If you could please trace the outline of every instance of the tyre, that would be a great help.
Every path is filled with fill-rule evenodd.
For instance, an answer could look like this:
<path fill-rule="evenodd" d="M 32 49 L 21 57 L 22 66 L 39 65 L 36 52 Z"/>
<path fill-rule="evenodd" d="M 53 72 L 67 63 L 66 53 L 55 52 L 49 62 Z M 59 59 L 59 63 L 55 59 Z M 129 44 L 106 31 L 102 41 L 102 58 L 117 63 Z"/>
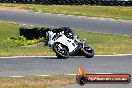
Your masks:
<path fill-rule="evenodd" d="M 57 54 L 55 55 L 59 58 L 64 58 L 65 59 L 69 57 L 69 53 L 68 48 L 64 45 L 60 43 L 55 43 L 53 46 L 53 51 Z"/>
<path fill-rule="evenodd" d="M 86 78 L 83 76 L 78 76 L 77 75 L 76 80 L 79 85 L 83 85 L 86 84 Z"/>
<path fill-rule="evenodd" d="M 85 57 L 88 58 L 92 58 L 94 55 L 94 50 L 88 46 L 84 46 L 84 48 L 82 50 L 84 54 Z"/>

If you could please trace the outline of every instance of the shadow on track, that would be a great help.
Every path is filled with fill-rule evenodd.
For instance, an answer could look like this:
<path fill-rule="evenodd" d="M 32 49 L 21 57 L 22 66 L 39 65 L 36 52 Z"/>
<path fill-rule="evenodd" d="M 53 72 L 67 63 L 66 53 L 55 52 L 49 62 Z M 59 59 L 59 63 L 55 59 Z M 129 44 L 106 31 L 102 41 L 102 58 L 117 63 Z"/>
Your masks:
<path fill-rule="evenodd" d="M 66 58 L 64 58 L 52 57 L 43 57 L 45 58 L 41 57 L 44 59 L 55 59 L 59 60 L 60 59 L 61 60 Z M 71 56 L 68 58 L 66 59 L 78 58 L 76 59 L 81 58 L 86 58 L 82 56 Z"/>
<path fill-rule="evenodd" d="M 63 58 L 51 57 L 46 57 L 44 58 L 42 59 L 61 59 Z"/>

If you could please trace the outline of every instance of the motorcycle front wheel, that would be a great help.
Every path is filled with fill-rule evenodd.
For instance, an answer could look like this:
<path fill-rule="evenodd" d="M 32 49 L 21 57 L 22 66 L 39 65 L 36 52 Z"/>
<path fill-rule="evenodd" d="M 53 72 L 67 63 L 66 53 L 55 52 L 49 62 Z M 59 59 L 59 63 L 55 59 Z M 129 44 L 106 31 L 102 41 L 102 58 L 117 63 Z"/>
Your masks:
<path fill-rule="evenodd" d="M 84 46 L 84 48 L 82 50 L 84 54 L 85 57 L 88 58 L 92 58 L 94 55 L 94 50 L 88 46 Z"/>
<path fill-rule="evenodd" d="M 53 47 L 53 51 L 55 52 L 57 57 L 60 58 L 64 58 L 65 59 L 69 57 L 69 53 L 68 48 L 64 45 L 60 43 L 55 43 Z"/>

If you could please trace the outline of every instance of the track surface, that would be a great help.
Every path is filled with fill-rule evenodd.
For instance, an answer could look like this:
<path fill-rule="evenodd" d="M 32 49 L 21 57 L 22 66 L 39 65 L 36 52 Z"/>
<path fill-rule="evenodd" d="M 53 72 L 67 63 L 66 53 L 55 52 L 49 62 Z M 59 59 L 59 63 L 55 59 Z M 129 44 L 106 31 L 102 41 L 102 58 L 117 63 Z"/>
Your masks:
<path fill-rule="evenodd" d="M 91 58 L 78 57 L 74 57 L 67 59 L 58 59 L 55 57 L 28 57 L 10 58 L 1 58 L 0 61 L 0 75 L 1 77 L 10 76 L 19 76 L 36 75 L 50 75 L 67 74 L 75 74 L 77 73 L 77 69 L 80 65 L 81 66 L 89 73 L 101 73 L 99 72 L 108 73 L 128 73 L 132 74 L 132 56 L 98 56 L 93 57 L 95 58 L 89 59 Z"/>
<path fill-rule="evenodd" d="M 83 58 L 84 57 L 75 58 L 75 57 L 67 59 L 59 59 L 51 57 L 30 57 L 10 58 L 6 58 L 0 59 L 0 77 L 14 76 L 43 75 L 49 75 L 68 74 L 76 74 L 77 72 L 77 67 L 82 66 L 89 73 L 116 73 L 127 73 L 132 74 L 132 56 L 112 56 L 110 57 L 106 56 L 100 57 L 95 57 L 91 59 Z M 39 26 L 58 27 L 64 26 L 68 26 L 74 29 L 81 29 L 91 31 L 107 33 L 121 34 L 124 35 L 132 35 L 132 22 L 129 23 L 125 22 L 118 21 L 112 20 L 92 19 L 87 17 L 81 17 L 69 16 L 61 15 L 45 14 L 30 12 L 25 12 L 7 11 L 0 11 L 0 21 L 8 21 L 15 22 L 23 24 L 30 24 Z M 89 84 L 91 85 L 86 85 L 81 88 L 85 88 L 131 88 L 132 84 L 125 85 L 121 84 L 113 84 L 115 85 L 107 84 L 100 84 L 102 85 L 94 84 Z M 76 84 L 77 85 L 73 85 L 65 87 L 63 88 L 80 88 L 80 86 Z"/>
<path fill-rule="evenodd" d="M 124 22 L 113 20 L 94 19 L 93 19 L 86 17 L 79 17 L 71 16 L 61 15 L 47 14 L 31 12 L 25 12 L 9 11 L 0 11 L 0 21 L 8 21 L 20 23 L 25 24 L 29 24 L 41 26 L 55 27 L 68 26 L 74 29 L 80 29 L 92 31 L 98 32 L 109 33 L 119 34 L 128 35 L 132 35 L 132 22 L 128 23 L 129 22 Z"/>
<path fill-rule="evenodd" d="M 44 75 L 50 75 L 67 74 L 78 74 L 77 69 L 79 66 L 83 67 L 86 71 L 88 73 L 98 73 L 102 72 L 107 73 L 127 73 L 132 74 L 132 55 L 130 56 L 98 56 L 97 58 L 97 56 L 91 59 L 86 58 L 82 57 L 74 57 L 67 59 L 58 59 L 55 57 L 28 57 L 10 58 L 1 58 L 0 61 L 0 77 L 15 76 L 19 76 Z M 132 83 L 128 84 L 87 84 L 83 86 L 81 86 L 77 84 L 61 87 L 64 88 L 130 88 L 132 87 Z"/>

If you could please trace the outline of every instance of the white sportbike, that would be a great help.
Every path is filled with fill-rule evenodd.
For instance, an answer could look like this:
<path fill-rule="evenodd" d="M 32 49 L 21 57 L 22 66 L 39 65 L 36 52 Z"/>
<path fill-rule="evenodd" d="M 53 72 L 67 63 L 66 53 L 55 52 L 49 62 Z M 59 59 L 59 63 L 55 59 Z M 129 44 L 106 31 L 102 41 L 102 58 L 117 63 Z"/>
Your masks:
<path fill-rule="evenodd" d="M 86 42 L 85 44 L 86 39 L 80 40 L 79 41 L 78 37 L 69 32 L 70 33 L 65 34 L 65 31 L 63 30 L 58 32 L 57 30 L 57 32 L 54 30 L 49 30 L 47 31 L 46 32 L 46 37 L 48 41 L 48 44 L 51 48 L 55 52 L 57 57 L 60 58 L 68 58 L 70 56 L 84 56 L 88 58 L 92 58 L 94 55 L 94 50 L 87 45 L 86 46 Z"/>

